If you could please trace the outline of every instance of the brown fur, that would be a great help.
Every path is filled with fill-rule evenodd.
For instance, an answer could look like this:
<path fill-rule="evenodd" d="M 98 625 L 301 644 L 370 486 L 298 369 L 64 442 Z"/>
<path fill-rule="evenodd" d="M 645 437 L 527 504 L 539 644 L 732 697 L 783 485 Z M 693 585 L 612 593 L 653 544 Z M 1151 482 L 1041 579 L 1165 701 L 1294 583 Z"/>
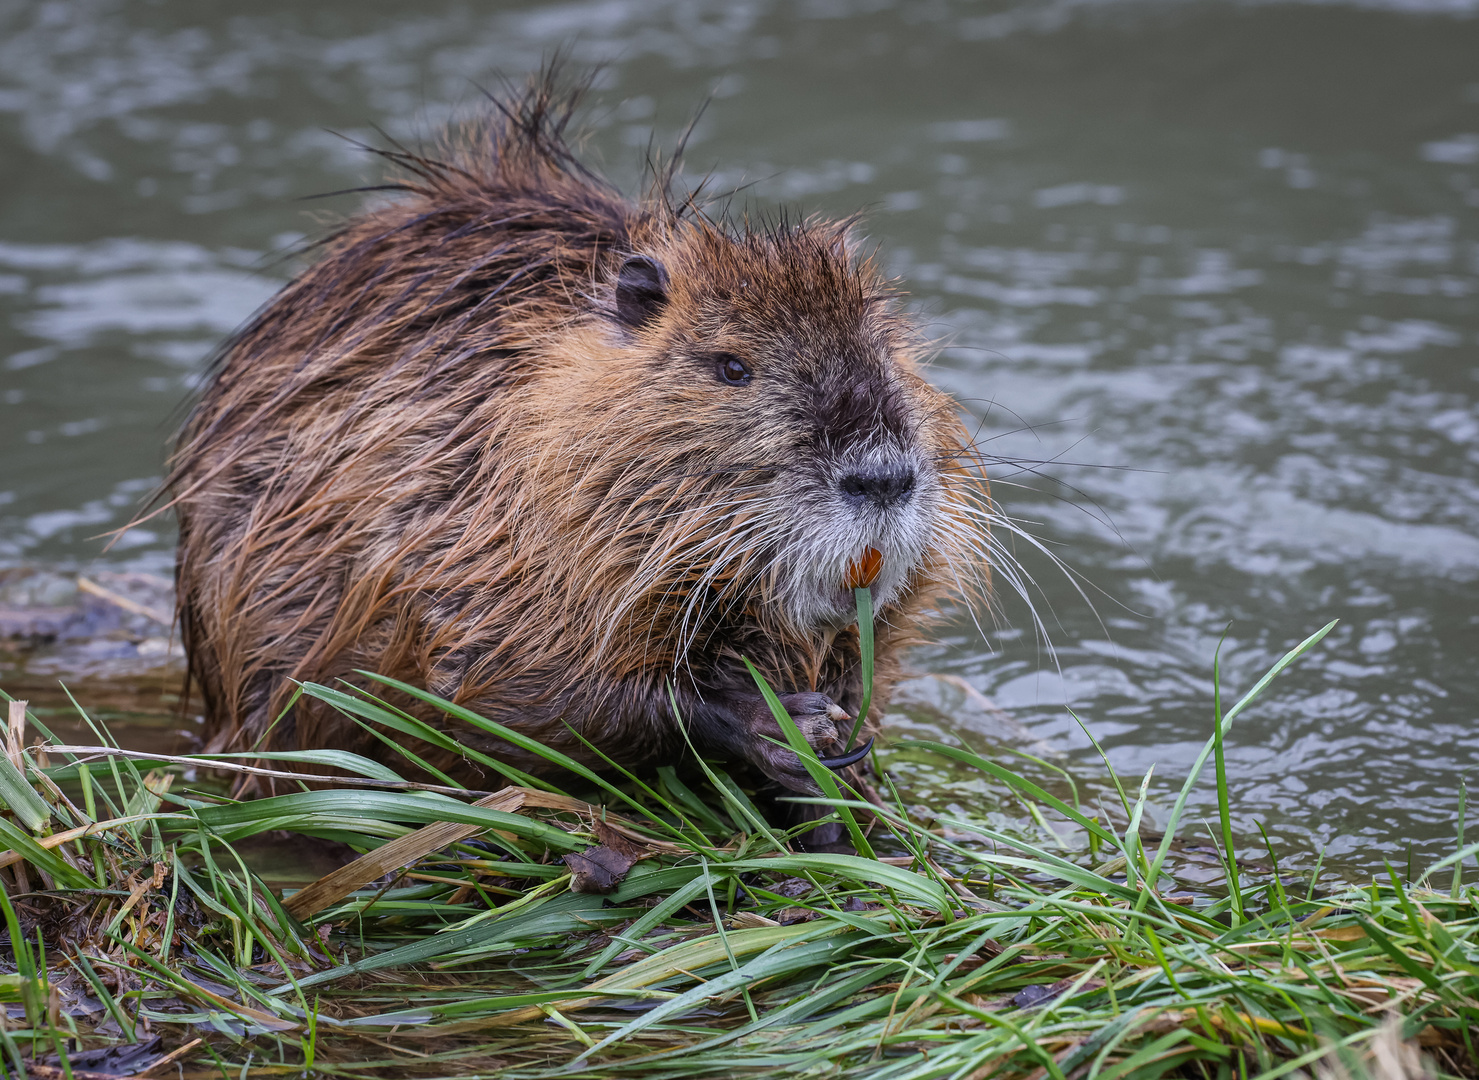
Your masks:
<path fill-rule="evenodd" d="M 570 110 L 542 81 L 486 122 L 450 138 L 440 159 L 387 152 L 406 175 L 393 198 L 348 221 L 323 247 L 322 256 L 236 335 L 179 438 L 168 485 L 179 519 L 178 600 L 192 677 L 201 690 L 212 749 L 339 747 L 385 757 L 361 730 L 304 698 L 273 727 L 298 681 L 331 682 L 365 668 L 422 686 L 593 764 L 571 727 L 622 765 L 675 762 L 688 752 L 669 703 L 669 685 L 702 750 L 733 751 L 723 702 L 755 691 L 739 657 L 749 657 L 779 692 L 820 690 L 851 712 L 860 698 L 856 627 L 798 624 L 778 598 L 787 586 L 784 532 L 797 468 L 883 425 L 919 442 L 939 473 L 942 527 L 878 622 L 876 716 L 899 672 L 899 655 L 969 556 L 971 478 L 956 466 L 966 445 L 953 405 L 918 374 L 914 330 L 872 262 L 853 256 L 844 226 L 820 222 L 730 227 L 670 198 L 663 182 L 635 204 L 578 164 L 561 137 Z M 624 261 L 640 253 L 667 268 L 668 304 L 649 325 L 624 325 L 613 292 Z M 508 763 L 537 771 L 543 763 L 419 708 L 415 711 Z M 754 385 L 724 386 L 705 365 L 716 349 L 741 354 L 757 369 Z M 462 759 L 417 747 L 432 762 L 475 787 L 487 780 Z"/>

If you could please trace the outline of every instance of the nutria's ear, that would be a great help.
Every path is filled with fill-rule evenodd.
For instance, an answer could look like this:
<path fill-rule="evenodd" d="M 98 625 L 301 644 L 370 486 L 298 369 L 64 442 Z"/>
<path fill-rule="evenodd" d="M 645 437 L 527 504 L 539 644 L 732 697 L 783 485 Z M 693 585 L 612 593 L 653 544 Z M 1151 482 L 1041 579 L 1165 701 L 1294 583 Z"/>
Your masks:
<path fill-rule="evenodd" d="M 667 275 L 662 265 L 654 259 L 641 255 L 628 258 L 620 269 L 615 292 L 617 315 L 622 322 L 631 327 L 641 327 L 655 318 L 667 304 Z"/>

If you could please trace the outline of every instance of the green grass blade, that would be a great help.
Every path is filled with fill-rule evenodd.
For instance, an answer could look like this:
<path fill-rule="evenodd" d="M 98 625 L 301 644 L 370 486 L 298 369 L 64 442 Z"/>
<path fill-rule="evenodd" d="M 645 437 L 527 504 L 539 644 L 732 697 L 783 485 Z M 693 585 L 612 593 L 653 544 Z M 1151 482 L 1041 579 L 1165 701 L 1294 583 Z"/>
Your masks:
<path fill-rule="evenodd" d="M 586 966 L 582 973 L 582 979 L 589 980 L 593 978 L 619 953 L 630 946 L 631 942 L 640 940 L 642 936 L 709 889 L 712 883 L 712 876 L 707 869 L 649 910 L 622 933 L 623 940 L 614 940 Z"/>
<path fill-rule="evenodd" d="M 908 740 L 897 743 L 896 748 L 924 749 L 978 769 L 1007 784 L 1016 791 L 1053 809 L 1102 841 L 1117 849 L 1120 847 L 1120 838 L 1081 812 L 1029 780 L 985 758 L 966 750 L 927 740 Z"/>
<path fill-rule="evenodd" d="M 871 587 L 854 588 L 858 618 L 859 638 L 861 657 L 862 696 L 856 719 L 845 745 L 845 750 L 852 749 L 865 722 L 870 707 L 874 680 L 875 631 Z"/>
<path fill-rule="evenodd" d="M 1229 791 L 1225 755 L 1225 735 L 1222 712 L 1220 655 L 1226 637 L 1226 630 L 1214 653 L 1213 668 L 1214 739 L 1215 773 L 1223 855 L 1230 898 L 1230 908 L 1234 927 L 1244 919 L 1244 912 L 1235 844 L 1232 830 Z"/>
<path fill-rule="evenodd" d="M 744 658 L 745 664 L 785 736 L 789 748 L 796 754 L 811 777 L 826 797 L 841 801 L 842 796 L 836 777 L 820 760 L 779 698 L 751 662 Z M 874 853 L 850 809 L 839 805 L 837 812 L 853 843 L 855 850 L 871 858 Z"/>
<path fill-rule="evenodd" d="M 762 980 L 778 978 L 795 971 L 836 962 L 866 940 L 862 935 L 849 935 L 830 940 L 778 942 L 747 962 L 702 983 L 645 1013 L 613 1032 L 582 1056 L 582 1060 L 671 1016 L 691 1009 L 704 1000 L 718 998 Z"/>
<path fill-rule="evenodd" d="M 386 727 L 482 765 L 515 784 L 553 791 L 554 787 L 457 741 L 445 733 L 351 684 L 345 683 L 366 697 L 359 697 L 337 689 L 313 683 L 304 683 L 301 688 L 304 694 L 325 702 L 358 721 Z M 377 731 L 377 736 L 419 767 L 424 767 L 423 759 L 406 749 L 401 748 Z"/>
<path fill-rule="evenodd" d="M 405 783 L 404 778 L 383 764 L 349 751 L 329 749 L 312 750 L 208 754 L 190 755 L 204 761 L 245 759 L 250 760 L 277 761 L 317 765 L 340 770 L 346 773 L 384 781 Z"/>
<path fill-rule="evenodd" d="M 1176 800 L 1165 829 L 1165 834 L 1147 874 L 1147 890 L 1137 903 L 1137 910 L 1143 910 L 1156 883 L 1162 866 L 1170 850 L 1178 826 L 1191 793 L 1216 746 L 1216 737 L 1209 737 L 1193 766 Z M 1225 715 L 1217 727 L 1224 736 L 1240 712 L 1257 699 L 1272 681 L 1284 670 L 1317 644 L 1337 625 L 1339 620 L 1333 620 L 1289 651 L 1264 674 L 1253 687 Z"/>
<path fill-rule="evenodd" d="M 37 831 L 51 819 L 51 808 L 36 792 L 31 784 L 6 754 L 0 752 L 0 806 L 10 810 L 29 831 Z"/>
<path fill-rule="evenodd" d="M 241 803 L 199 807 L 195 812 L 202 823 L 212 828 L 247 826 L 261 830 L 292 827 L 285 822 L 299 822 L 305 826 L 327 819 L 352 821 L 366 819 L 420 824 L 455 822 L 506 832 L 547 845 L 559 851 L 573 851 L 585 846 L 586 842 L 555 826 L 518 814 L 462 803 L 450 798 L 426 793 L 407 794 L 388 792 L 340 789 L 299 792 Z"/>
<path fill-rule="evenodd" d="M 800 874 L 811 873 L 827 874 L 849 881 L 874 884 L 895 891 L 900 895 L 943 914 L 953 907 L 953 898 L 936 882 L 920 874 L 869 858 L 851 855 L 811 852 L 803 854 L 761 859 L 741 859 L 722 864 L 726 870 L 737 871 L 785 870 Z"/>

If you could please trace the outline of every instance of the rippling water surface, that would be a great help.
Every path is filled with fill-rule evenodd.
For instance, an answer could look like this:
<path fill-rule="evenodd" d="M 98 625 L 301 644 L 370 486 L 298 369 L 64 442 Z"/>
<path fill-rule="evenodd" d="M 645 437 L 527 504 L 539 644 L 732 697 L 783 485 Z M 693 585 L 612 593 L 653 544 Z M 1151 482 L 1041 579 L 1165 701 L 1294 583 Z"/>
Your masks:
<path fill-rule="evenodd" d="M 124 522 L 160 475 L 161 446 L 213 345 L 286 280 L 281 253 L 318 229 L 314 214 L 350 211 L 354 199 L 300 200 L 378 176 L 354 140 L 415 139 L 566 43 L 580 62 L 602 61 L 590 149 L 625 186 L 637 184 L 650 135 L 669 146 L 704 97 L 714 97 L 690 140 L 689 171 L 744 184 L 751 203 L 841 214 L 867 208 L 868 229 L 943 343 L 935 377 L 976 413 L 1004 503 L 1080 575 L 1085 590 L 1024 548 L 1050 649 L 1021 604 L 1007 603 L 988 641 L 961 625 L 920 659 L 984 692 L 1089 773 L 1097 761 L 1064 702 L 1100 737 L 1118 769 L 1180 781 L 1210 727 L 1210 661 L 1221 634 L 1228 692 L 1242 691 L 1286 648 L 1333 617 L 1340 627 L 1238 724 L 1228 756 L 1239 827 L 1250 838 L 1261 821 L 1286 856 L 1307 862 L 1322 848 L 1344 867 L 1433 858 L 1454 833 L 1460 780 L 1474 771 L 1479 635 L 1479 4 L 1451 3 L 899 2 L 732 2 L 186 4 L 0 0 L 0 563 L 169 570 L 168 523 L 135 530 L 103 557 L 94 535 Z M 1216 812 L 1210 786 L 1196 808 Z"/>

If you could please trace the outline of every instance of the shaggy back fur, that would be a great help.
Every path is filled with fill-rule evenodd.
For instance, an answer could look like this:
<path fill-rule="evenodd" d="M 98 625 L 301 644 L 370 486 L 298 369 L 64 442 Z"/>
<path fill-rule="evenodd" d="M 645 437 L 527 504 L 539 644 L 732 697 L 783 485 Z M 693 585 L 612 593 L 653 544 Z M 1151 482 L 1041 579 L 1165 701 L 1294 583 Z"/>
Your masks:
<path fill-rule="evenodd" d="M 622 764 L 673 761 L 685 747 L 667 698 L 670 683 L 681 705 L 750 681 L 738 658 L 748 656 L 779 690 L 821 689 L 850 710 L 859 698 L 856 633 L 836 608 L 847 566 L 860 549 L 827 518 L 838 471 L 872 455 L 905 451 L 926 464 L 915 497 L 919 519 L 868 527 L 888 566 L 878 588 L 881 701 L 897 672 L 897 653 L 970 554 L 969 479 L 956 465 L 965 445 L 953 405 L 917 374 L 913 330 L 873 264 L 852 254 L 845 226 L 811 221 L 756 229 L 716 222 L 658 185 L 634 203 L 577 163 L 562 137 L 571 109 L 542 81 L 486 121 L 449 138 L 439 158 L 387 152 L 404 174 L 394 197 L 351 220 L 325 243 L 321 257 L 233 339 L 177 442 L 169 485 L 180 523 L 178 597 L 191 673 L 203 696 L 212 749 L 348 747 L 377 756 L 372 741 L 332 713 L 303 701 L 273 726 L 299 680 L 332 681 L 364 668 L 421 685 L 589 762 L 571 727 Z M 662 269 L 664 303 L 647 318 L 617 294 L 624 265 L 637 256 Z M 714 357 L 741 357 L 755 380 L 733 387 L 714 378 Z M 458 730 L 455 734 L 525 769 L 541 763 Z M 465 762 L 419 747 L 434 763 L 471 783 L 481 778 Z"/>

